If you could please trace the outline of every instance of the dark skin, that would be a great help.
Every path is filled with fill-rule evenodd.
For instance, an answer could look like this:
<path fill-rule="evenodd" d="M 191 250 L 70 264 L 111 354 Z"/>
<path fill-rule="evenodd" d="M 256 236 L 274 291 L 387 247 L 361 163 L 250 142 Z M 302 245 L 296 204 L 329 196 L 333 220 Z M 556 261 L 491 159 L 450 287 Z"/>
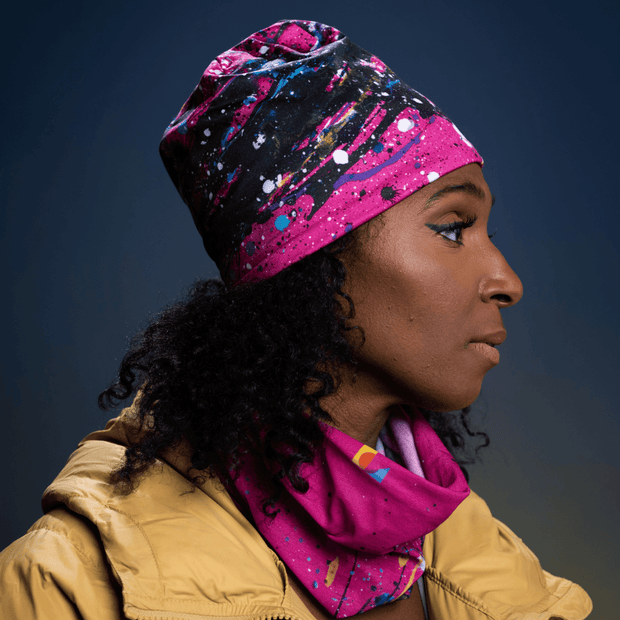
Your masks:
<path fill-rule="evenodd" d="M 521 282 L 487 235 L 487 224 L 493 200 L 479 164 L 470 164 L 442 177 L 411 195 L 376 218 L 352 253 L 342 257 L 348 272 L 346 291 L 354 301 L 356 314 L 351 324 L 363 327 L 366 342 L 357 352 L 357 369 L 337 369 L 341 380 L 338 390 L 320 403 L 341 430 L 374 449 L 392 408 L 405 405 L 447 412 L 467 407 L 477 398 L 486 372 L 496 365 L 499 358 L 495 347 L 506 338 L 500 311 L 518 302 L 523 293 Z M 363 613 L 366 620 L 425 620 L 418 587 L 414 587 L 410 597 Z M 317 620 L 326 620 L 330 617 L 289 570 L 290 585 Z M 356 343 L 357 332 L 353 331 L 349 337 Z"/>

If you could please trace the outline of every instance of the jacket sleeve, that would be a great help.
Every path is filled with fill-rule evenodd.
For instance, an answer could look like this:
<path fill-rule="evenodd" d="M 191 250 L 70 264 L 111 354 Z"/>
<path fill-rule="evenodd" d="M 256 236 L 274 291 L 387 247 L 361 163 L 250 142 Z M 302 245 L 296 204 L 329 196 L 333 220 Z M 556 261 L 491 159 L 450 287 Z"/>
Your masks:
<path fill-rule="evenodd" d="M 424 545 L 424 554 L 427 564 L 425 575 L 431 620 L 454 618 L 461 620 L 583 620 L 592 612 L 592 603 L 586 592 L 578 585 L 560 577 L 556 577 L 542 569 L 537 558 L 522 541 L 504 524 L 493 517 L 486 503 L 473 492 L 447 520 L 427 536 Z"/>
<path fill-rule="evenodd" d="M 0 554 L 0 619 L 9 620 L 124 620 L 118 583 L 112 573 L 98 537 L 84 520 L 67 510 L 60 508 L 50 512 L 32 526 L 26 535 L 16 541 Z"/>

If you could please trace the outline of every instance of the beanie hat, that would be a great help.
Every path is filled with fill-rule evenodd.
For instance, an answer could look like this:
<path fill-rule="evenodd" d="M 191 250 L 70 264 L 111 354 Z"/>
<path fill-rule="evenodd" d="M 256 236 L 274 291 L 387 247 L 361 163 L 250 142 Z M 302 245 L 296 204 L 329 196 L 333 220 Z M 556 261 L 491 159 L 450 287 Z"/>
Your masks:
<path fill-rule="evenodd" d="M 380 59 L 359 47 L 333 27 L 312 21 L 286 20 L 256 32 L 211 62 L 194 91 L 165 132 L 159 149 L 166 169 L 190 211 L 210 257 L 214 260 L 225 283 L 234 284 L 268 278 L 366 222 L 434 180 L 472 162 L 482 163 L 482 158 L 460 131 L 431 101 L 401 81 Z"/>

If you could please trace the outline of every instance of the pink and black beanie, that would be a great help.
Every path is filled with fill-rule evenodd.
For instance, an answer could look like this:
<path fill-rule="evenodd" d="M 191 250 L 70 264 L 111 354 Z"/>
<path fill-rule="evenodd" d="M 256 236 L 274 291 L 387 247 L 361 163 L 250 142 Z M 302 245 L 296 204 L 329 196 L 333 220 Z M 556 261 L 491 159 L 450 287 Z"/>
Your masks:
<path fill-rule="evenodd" d="M 401 81 L 380 59 L 354 44 L 338 30 L 315 21 L 281 21 L 252 35 L 211 62 L 192 94 L 165 132 L 159 150 L 172 180 L 189 208 L 210 257 L 215 261 L 225 282 L 236 284 L 270 277 L 363 224 L 427 184 L 456 169 L 473 162 L 482 163 L 482 158 L 456 127 L 431 101 Z"/>

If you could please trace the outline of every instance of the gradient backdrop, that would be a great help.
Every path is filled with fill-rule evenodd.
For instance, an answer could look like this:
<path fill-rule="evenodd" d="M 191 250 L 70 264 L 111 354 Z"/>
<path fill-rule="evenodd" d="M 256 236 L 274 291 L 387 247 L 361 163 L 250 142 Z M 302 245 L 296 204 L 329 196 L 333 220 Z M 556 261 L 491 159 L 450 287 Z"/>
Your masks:
<path fill-rule="evenodd" d="M 502 363 L 488 375 L 476 412 L 492 438 L 481 463 L 471 468 L 471 486 L 488 501 L 494 513 L 520 535 L 549 570 L 584 585 L 594 600 L 593 620 L 616 619 L 620 608 L 619 567 L 620 424 L 616 394 L 620 380 L 618 209 L 619 120 L 618 38 L 620 15 L 618 2 L 516 2 L 439 0 L 432 2 L 314 1 L 154 2 L 23 2 L 4 10 L 1 177 L 3 286 L 2 305 L 2 487 L 0 548 L 22 534 L 40 514 L 39 498 L 81 438 L 107 420 L 96 406 L 96 395 L 111 381 L 128 340 L 148 316 L 176 298 L 196 277 L 216 274 L 186 209 L 168 179 L 157 153 L 159 137 L 197 82 L 209 60 L 254 31 L 282 18 L 314 19 L 334 25 L 385 61 L 402 79 L 435 101 L 458 125 L 486 159 L 485 175 L 497 199 L 490 227 L 499 229 L 495 241 L 524 282 L 525 294 L 519 305 L 504 312 L 509 338 L 502 348 Z"/>

